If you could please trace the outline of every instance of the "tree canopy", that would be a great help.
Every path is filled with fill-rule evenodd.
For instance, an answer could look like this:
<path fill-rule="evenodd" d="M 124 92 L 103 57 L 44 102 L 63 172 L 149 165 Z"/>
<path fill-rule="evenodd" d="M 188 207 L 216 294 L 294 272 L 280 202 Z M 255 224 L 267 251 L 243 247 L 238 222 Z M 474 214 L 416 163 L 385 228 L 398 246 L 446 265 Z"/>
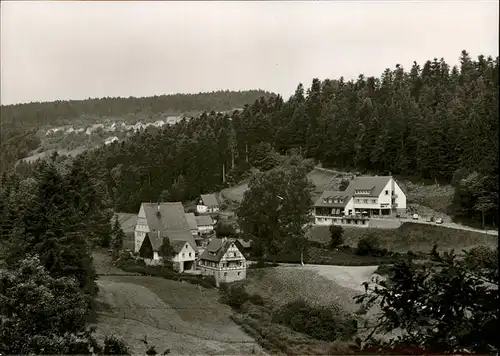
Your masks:
<path fill-rule="evenodd" d="M 486 248 L 477 248 L 470 251 L 464 251 L 465 256 L 460 258 L 452 252 L 439 255 L 433 248 L 432 256 L 434 263 L 430 266 L 415 263 L 411 260 L 398 262 L 391 270 L 387 280 L 376 278 L 370 283 L 365 283 L 366 293 L 356 297 L 358 303 L 362 303 L 366 309 L 378 304 L 381 310 L 378 322 L 373 328 L 370 336 L 378 331 L 385 333 L 400 329 L 400 336 L 394 337 L 387 342 L 371 339 L 367 346 L 372 352 L 394 350 L 400 350 L 406 347 L 412 347 L 420 352 L 449 353 L 471 352 L 488 354 L 498 352 L 499 344 L 496 330 L 500 328 L 498 316 L 498 251 L 490 250 Z"/>
<path fill-rule="evenodd" d="M 296 166 L 286 167 L 280 167 L 254 175 L 249 184 L 249 189 L 245 192 L 243 200 L 237 211 L 238 222 L 244 234 L 251 237 L 254 245 L 259 247 L 265 256 L 274 256 L 283 249 L 290 248 L 303 247 L 305 243 L 305 228 L 310 222 L 310 213 L 312 206 L 312 194 L 314 187 L 307 177 L 308 169 L 301 164 Z"/>

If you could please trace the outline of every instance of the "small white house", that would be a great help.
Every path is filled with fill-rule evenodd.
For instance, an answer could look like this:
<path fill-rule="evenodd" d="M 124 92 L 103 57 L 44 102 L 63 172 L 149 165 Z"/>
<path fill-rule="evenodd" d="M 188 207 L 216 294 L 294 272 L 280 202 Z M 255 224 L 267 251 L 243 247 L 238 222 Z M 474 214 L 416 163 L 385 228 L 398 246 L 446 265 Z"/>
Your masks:
<path fill-rule="evenodd" d="M 192 246 L 190 242 L 177 240 L 172 242 L 171 244 L 176 255 L 172 259 L 174 269 L 181 273 L 188 270 L 192 271 L 196 268 L 195 264 L 196 256 L 196 247 Z"/>
<path fill-rule="evenodd" d="M 199 197 L 201 198 L 198 200 L 197 208 L 197 212 L 201 214 L 217 212 L 219 211 L 219 204 L 215 195 L 216 194 L 203 194 Z"/>

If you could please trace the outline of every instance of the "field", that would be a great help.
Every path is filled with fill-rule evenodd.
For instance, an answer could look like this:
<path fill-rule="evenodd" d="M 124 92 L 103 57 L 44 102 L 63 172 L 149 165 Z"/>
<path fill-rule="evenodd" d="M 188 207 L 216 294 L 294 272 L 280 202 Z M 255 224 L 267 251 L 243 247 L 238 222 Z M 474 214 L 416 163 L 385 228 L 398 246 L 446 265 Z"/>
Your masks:
<path fill-rule="evenodd" d="M 452 249 L 459 250 L 480 245 L 496 248 L 498 245 L 498 237 L 496 236 L 472 231 L 453 229 L 439 226 L 406 222 L 396 229 L 382 229 L 378 228 L 374 229 L 369 228 L 365 229 L 344 227 L 344 234 L 345 244 L 354 247 L 360 239 L 368 233 L 376 235 L 381 243 L 381 247 L 396 252 L 406 252 L 410 250 L 414 251 L 429 252 L 435 243 L 438 245 L 438 251 L 448 251 Z M 309 239 L 323 243 L 328 243 L 330 240 L 329 230 L 327 226 L 314 226 L 309 235 Z"/>
<path fill-rule="evenodd" d="M 312 266 L 308 264 L 304 267 L 295 265 L 249 270 L 246 286 L 249 293 L 257 293 L 270 301 L 273 307 L 278 307 L 301 297 L 312 304 L 342 309 L 348 312 L 355 312 L 358 308 L 354 302 L 353 297 L 361 293 L 359 289 L 349 288 L 355 285 L 360 286 L 362 282 L 369 280 L 376 266 L 364 267 Z M 365 272 L 360 274 L 354 273 L 351 278 L 346 277 L 346 272 L 355 269 Z M 335 275 L 344 275 L 345 284 L 341 285 Z"/>
<path fill-rule="evenodd" d="M 353 297 L 363 293 L 364 289 L 361 284 L 370 280 L 377 266 L 361 267 L 351 267 L 300 265 L 289 266 L 283 265 L 278 267 L 249 270 L 247 279 L 244 283 L 248 293 L 261 295 L 267 303 L 261 307 L 246 303 L 241 313 L 235 319 L 240 325 L 270 350 L 275 353 L 280 351 L 290 355 L 345 354 L 353 353 L 349 346 L 350 340 L 330 342 L 316 340 L 273 322 L 272 317 L 274 311 L 287 304 L 300 298 L 304 300 L 311 306 L 328 308 L 341 318 L 345 315 L 355 316 L 358 321 L 358 337 L 365 337 L 369 331 L 368 327 L 375 319 L 378 308 L 373 308 L 362 316 L 355 314 L 361 307 L 355 303 Z"/>
<path fill-rule="evenodd" d="M 263 354 L 262 349 L 237 325 L 230 318 L 233 313 L 228 306 L 219 303 L 217 290 L 201 288 L 187 283 L 182 283 L 155 277 L 131 276 L 101 276 L 97 282 L 99 287 L 98 304 L 97 335 L 101 340 L 105 335 L 114 334 L 123 338 L 133 354 L 144 354 L 147 348 L 143 341 L 147 337 L 147 342 L 156 346 L 156 350 L 161 354 L 168 348 L 174 354 L 205 354 L 209 355 L 232 354 Z M 96 266 L 98 272 L 107 272 L 113 268 L 106 267 L 106 256 L 95 252 L 94 257 L 98 262 Z"/>

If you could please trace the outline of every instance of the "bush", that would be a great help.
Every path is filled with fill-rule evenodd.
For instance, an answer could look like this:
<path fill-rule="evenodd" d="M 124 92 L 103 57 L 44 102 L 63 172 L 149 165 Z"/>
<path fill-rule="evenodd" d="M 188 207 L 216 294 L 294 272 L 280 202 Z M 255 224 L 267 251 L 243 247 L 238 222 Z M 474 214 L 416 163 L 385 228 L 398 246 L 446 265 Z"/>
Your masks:
<path fill-rule="evenodd" d="M 285 305 L 278 310 L 273 315 L 273 322 L 289 326 L 294 330 L 305 334 L 316 339 L 326 341 L 347 340 L 353 337 L 357 331 L 357 320 L 346 316 L 337 315 L 329 309 L 322 307 L 313 307 L 303 300 L 296 300 Z"/>
<path fill-rule="evenodd" d="M 238 311 L 240 310 L 244 303 L 248 301 L 255 305 L 262 306 L 266 303 L 260 295 L 256 294 L 249 295 L 246 291 L 244 285 L 240 284 L 233 285 L 229 285 L 226 283 L 221 283 L 219 290 L 222 295 L 220 301 Z"/>
<path fill-rule="evenodd" d="M 250 295 L 246 291 L 244 286 L 240 284 L 241 285 L 235 285 L 229 286 L 225 284 L 221 284 L 221 288 L 220 289 L 222 293 L 221 302 L 228 305 L 232 308 L 236 310 L 240 310 L 243 304 L 250 299 Z"/>
<path fill-rule="evenodd" d="M 340 226 L 336 225 L 331 225 L 329 228 L 331 238 L 330 245 L 331 248 L 335 248 L 343 244 L 344 241 L 343 238 L 344 229 Z"/>
<path fill-rule="evenodd" d="M 369 234 L 365 236 L 360 239 L 357 245 L 356 252 L 357 255 L 362 256 L 369 256 L 367 255 L 378 256 L 380 253 L 380 243 L 378 238 L 374 235 L 370 233 Z"/>
<path fill-rule="evenodd" d="M 130 353 L 127 347 L 123 341 L 113 336 L 106 336 L 104 342 L 104 347 L 103 354 L 106 355 L 130 355 Z"/>
<path fill-rule="evenodd" d="M 253 294 L 249 296 L 249 300 L 252 304 L 260 306 L 263 306 L 265 303 L 264 299 L 258 294 Z"/>

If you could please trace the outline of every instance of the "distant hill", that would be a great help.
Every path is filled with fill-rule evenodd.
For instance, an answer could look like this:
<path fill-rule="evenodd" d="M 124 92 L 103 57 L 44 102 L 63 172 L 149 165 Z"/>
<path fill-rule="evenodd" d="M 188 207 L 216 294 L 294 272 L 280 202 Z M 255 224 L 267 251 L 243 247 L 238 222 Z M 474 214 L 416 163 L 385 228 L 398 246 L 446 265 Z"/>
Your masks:
<path fill-rule="evenodd" d="M 268 98 L 275 94 L 262 90 L 249 90 L 247 91 L 217 91 L 194 94 L 176 94 L 137 98 L 133 97 L 125 98 L 108 98 L 46 102 L 37 102 L 25 104 L 7 105 L 0 106 L 0 122 L 4 125 L 24 126 L 28 124 L 31 128 L 43 126 L 56 126 L 72 124 L 76 120 L 82 119 L 91 122 L 103 117 L 120 117 L 130 114 L 141 114 L 147 116 L 164 113 L 173 114 L 208 111 L 225 111 L 237 108 L 242 108 L 247 104 L 251 104 L 261 97 Z"/>
<path fill-rule="evenodd" d="M 40 154 L 44 155 L 51 150 L 70 150 L 91 148 L 102 144 L 110 134 L 92 135 L 79 134 L 76 130 L 67 135 L 55 131 L 56 135 L 47 136 L 46 133 L 52 129 L 61 130 L 67 133 L 73 129 L 84 130 L 89 127 L 107 123 L 120 122 L 131 124 L 153 122 L 162 120 L 167 122 L 172 118 L 183 116 L 197 116 L 204 111 L 225 112 L 243 108 L 248 104 L 252 104 L 257 100 L 263 97 L 267 100 L 275 94 L 262 90 L 249 90 L 247 91 L 217 91 L 194 94 L 176 94 L 147 97 L 109 98 L 46 102 L 37 102 L 22 104 L 0 106 L 0 173 L 10 169 L 18 160 L 29 157 L 35 158 Z"/>

